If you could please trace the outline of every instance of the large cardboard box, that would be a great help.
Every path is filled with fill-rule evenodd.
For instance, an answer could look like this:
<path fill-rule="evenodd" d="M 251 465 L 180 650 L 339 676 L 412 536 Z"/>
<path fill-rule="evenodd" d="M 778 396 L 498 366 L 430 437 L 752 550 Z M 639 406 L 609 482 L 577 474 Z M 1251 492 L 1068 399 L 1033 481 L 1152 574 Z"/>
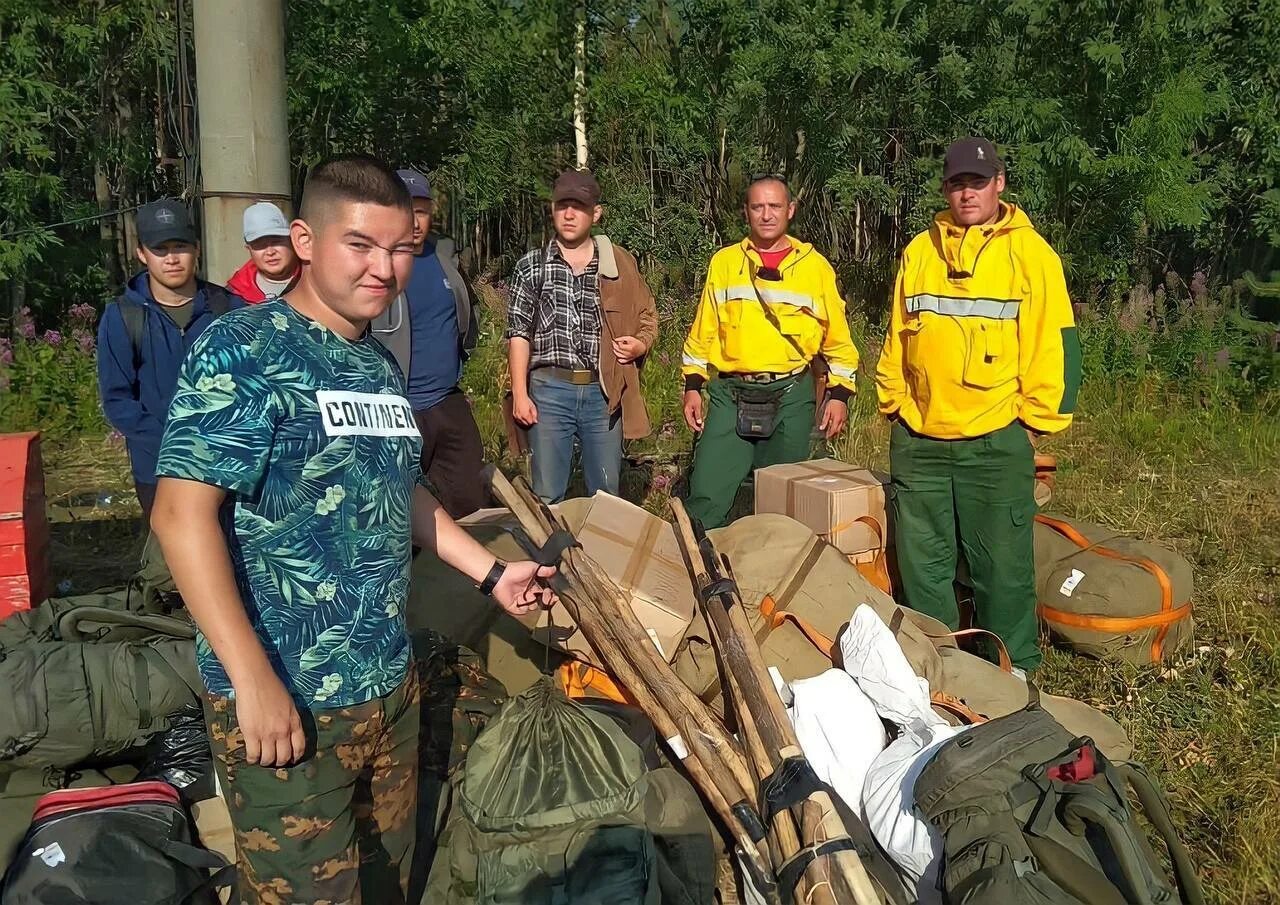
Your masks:
<path fill-rule="evenodd" d="M 633 611 L 664 658 L 672 661 L 694 616 L 695 602 L 691 582 L 671 524 L 624 500 L 604 493 L 596 493 L 577 535 L 584 552 L 630 596 Z M 541 614 L 535 634 L 550 644 L 596 666 L 602 665 L 561 604 Z"/>
<path fill-rule="evenodd" d="M 889 482 L 888 475 L 831 459 L 770 466 L 755 472 L 755 514 L 774 513 L 786 515 L 802 523 L 847 555 L 863 554 L 892 544 L 892 531 L 888 521 L 885 490 Z"/>

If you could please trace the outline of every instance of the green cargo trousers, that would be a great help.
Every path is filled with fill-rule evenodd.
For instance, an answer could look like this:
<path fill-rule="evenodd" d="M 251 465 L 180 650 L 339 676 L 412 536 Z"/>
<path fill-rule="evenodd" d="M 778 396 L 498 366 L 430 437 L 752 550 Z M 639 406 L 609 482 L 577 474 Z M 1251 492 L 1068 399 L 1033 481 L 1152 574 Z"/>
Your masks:
<path fill-rule="evenodd" d="M 295 902 L 393 905 L 405 902 L 414 846 L 421 691 L 414 667 L 392 693 L 351 707 L 298 711 L 309 741 L 303 760 L 283 769 L 247 764 L 233 699 L 206 694 L 205 712 L 216 770 L 224 791 L 235 833 L 241 905 L 291 905 Z"/>
<path fill-rule="evenodd" d="M 1033 538 L 1034 496 L 1034 451 L 1024 429 L 1018 421 L 982 437 L 960 440 L 939 440 L 916 434 L 897 419 L 891 429 L 890 453 L 892 509 L 898 562 L 906 604 L 957 629 L 960 617 L 954 591 L 959 549 L 963 549 L 973 584 L 977 625 L 998 635 L 1004 642 L 1015 666 L 1030 670 L 1039 665 Z"/>
<path fill-rule="evenodd" d="M 812 373 L 806 370 L 803 374 L 768 383 L 753 383 L 734 378 L 718 377 L 707 383 L 709 410 L 695 448 L 689 495 L 685 505 L 690 517 L 699 519 L 707 529 L 721 526 L 728 516 L 740 486 L 753 469 L 778 464 L 800 462 L 809 458 L 815 421 L 815 388 Z M 778 422 L 774 433 L 767 439 L 748 440 L 738 436 L 735 390 L 783 390 Z"/>

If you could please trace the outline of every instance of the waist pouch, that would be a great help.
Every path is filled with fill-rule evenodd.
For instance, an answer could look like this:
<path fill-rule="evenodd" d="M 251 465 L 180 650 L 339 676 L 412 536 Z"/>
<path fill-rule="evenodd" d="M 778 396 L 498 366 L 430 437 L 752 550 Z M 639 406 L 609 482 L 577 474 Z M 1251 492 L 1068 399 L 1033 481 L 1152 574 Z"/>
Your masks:
<path fill-rule="evenodd" d="M 780 417 L 781 401 L 787 389 L 765 390 L 749 388 L 734 388 L 732 391 L 737 413 L 736 431 L 739 436 L 745 439 L 766 439 L 772 436 L 776 429 Z"/>

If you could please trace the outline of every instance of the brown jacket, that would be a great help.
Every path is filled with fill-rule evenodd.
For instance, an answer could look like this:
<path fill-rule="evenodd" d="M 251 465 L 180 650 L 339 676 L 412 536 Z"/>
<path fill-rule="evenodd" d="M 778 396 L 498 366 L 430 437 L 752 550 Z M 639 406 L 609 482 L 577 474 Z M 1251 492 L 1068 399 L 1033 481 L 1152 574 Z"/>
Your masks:
<path fill-rule="evenodd" d="M 612 351 L 612 340 L 624 336 L 635 336 L 651 351 L 658 337 L 658 326 L 655 302 L 633 256 L 623 248 L 615 245 L 605 236 L 596 236 L 599 288 L 603 318 L 600 348 L 600 380 L 612 412 L 621 404 L 623 433 L 625 439 L 639 439 L 651 433 L 651 425 L 641 391 L 640 374 L 643 359 L 625 365 L 619 364 Z"/>

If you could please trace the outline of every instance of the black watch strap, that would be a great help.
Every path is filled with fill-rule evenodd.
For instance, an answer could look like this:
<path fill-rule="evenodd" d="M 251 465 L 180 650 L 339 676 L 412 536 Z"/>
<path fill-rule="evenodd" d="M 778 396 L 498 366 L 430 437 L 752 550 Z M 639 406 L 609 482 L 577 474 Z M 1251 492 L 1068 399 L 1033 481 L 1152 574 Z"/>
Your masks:
<path fill-rule="evenodd" d="M 507 563 L 499 559 L 493 565 L 484 579 L 478 586 L 480 592 L 487 596 L 491 596 L 497 584 L 504 574 L 507 567 Z"/>

